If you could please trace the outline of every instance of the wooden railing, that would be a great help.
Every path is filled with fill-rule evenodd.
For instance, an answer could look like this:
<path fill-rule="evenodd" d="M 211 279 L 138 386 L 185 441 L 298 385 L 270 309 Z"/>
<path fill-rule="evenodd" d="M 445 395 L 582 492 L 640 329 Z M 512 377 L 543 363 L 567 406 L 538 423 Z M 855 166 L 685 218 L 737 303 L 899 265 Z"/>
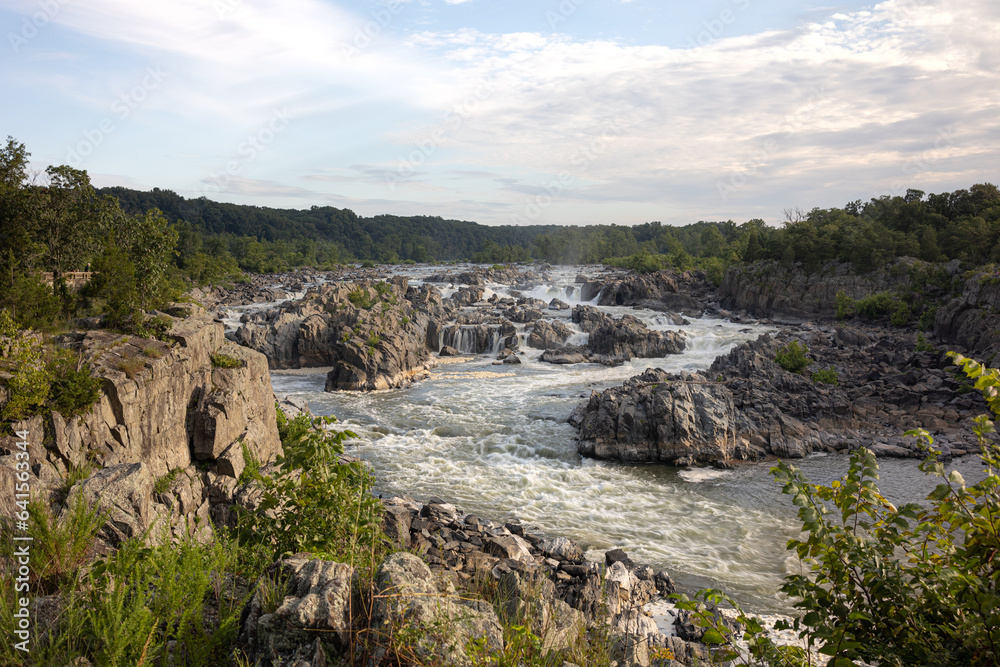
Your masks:
<path fill-rule="evenodd" d="M 62 274 L 69 286 L 74 287 L 81 287 L 89 281 L 93 273 L 88 271 L 75 271 Z M 53 274 L 50 272 L 42 272 L 42 280 L 51 286 L 53 282 Z"/>

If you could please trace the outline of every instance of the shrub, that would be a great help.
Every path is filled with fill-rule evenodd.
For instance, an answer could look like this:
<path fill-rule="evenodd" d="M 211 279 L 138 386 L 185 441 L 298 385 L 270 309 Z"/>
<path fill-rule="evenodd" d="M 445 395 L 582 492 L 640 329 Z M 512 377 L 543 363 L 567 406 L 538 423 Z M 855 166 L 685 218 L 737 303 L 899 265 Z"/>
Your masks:
<path fill-rule="evenodd" d="M 855 306 L 855 301 L 841 290 L 836 293 L 835 300 L 836 317 L 839 321 L 854 316 Z"/>
<path fill-rule="evenodd" d="M 183 473 L 183 469 L 179 468 L 174 468 L 165 475 L 156 479 L 153 489 L 156 494 L 163 494 L 168 490 L 179 475 Z"/>
<path fill-rule="evenodd" d="M 212 366 L 216 368 L 224 368 L 228 369 L 235 368 L 239 368 L 243 366 L 243 361 L 232 356 L 222 353 L 216 353 L 210 355 Z"/>
<path fill-rule="evenodd" d="M 857 313 L 862 317 L 868 320 L 876 320 L 889 314 L 894 309 L 894 300 L 891 294 L 887 292 L 881 292 L 857 301 L 856 306 Z"/>
<path fill-rule="evenodd" d="M 10 394 L 7 402 L 0 413 L 0 419 L 7 421 L 17 421 L 35 414 L 45 403 L 49 396 L 51 381 L 51 374 L 44 361 L 41 342 L 35 337 L 22 335 L 7 310 L 0 310 L 0 369 L 11 374 L 5 382 Z"/>
<path fill-rule="evenodd" d="M 915 347 L 915 351 L 935 352 L 936 348 L 924 337 L 923 333 L 918 332 L 917 337 L 917 341 Z"/>
<path fill-rule="evenodd" d="M 104 516 L 77 495 L 71 500 L 63 513 L 56 520 L 47 502 L 32 500 L 24 511 L 27 516 L 28 529 L 26 534 L 32 538 L 30 554 L 30 568 L 32 580 L 32 591 L 42 595 L 52 594 L 75 580 L 80 569 L 93 555 L 94 542 L 97 532 L 104 523 Z M 14 534 L 22 534 L 20 530 L 15 533 L 13 520 L 5 517 L 0 520 L 0 560 L 13 562 Z"/>
<path fill-rule="evenodd" d="M 831 368 L 823 369 L 814 372 L 811 377 L 814 382 L 837 386 L 839 385 L 839 374 L 835 369 Z"/>
<path fill-rule="evenodd" d="M 925 331 L 929 331 L 933 329 L 938 307 L 936 304 L 927 308 L 921 315 L 919 321 L 919 328 Z"/>
<path fill-rule="evenodd" d="M 384 281 L 375 283 L 374 288 L 377 294 L 381 296 L 388 294 L 392 291 L 392 285 Z"/>
<path fill-rule="evenodd" d="M 102 378 L 93 376 L 89 364 L 85 363 L 82 356 L 67 349 L 59 348 L 53 351 L 48 364 L 51 379 L 49 406 L 65 417 L 71 417 L 85 413 L 100 399 L 102 382 Z"/>
<path fill-rule="evenodd" d="M 240 523 L 241 541 L 273 545 L 275 555 L 309 552 L 316 556 L 373 569 L 386 539 L 380 528 L 381 503 L 371 495 L 373 480 L 370 470 L 360 462 L 342 462 L 343 441 L 356 436 L 353 432 L 326 430 L 334 418 L 312 418 L 304 413 L 290 420 L 278 409 L 278 426 L 285 454 L 277 460 L 277 470 L 272 474 L 255 476 L 262 490 L 262 500 L 256 511 L 243 514 Z"/>
<path fill-rule="evenodd" d="M 154 359 L 158 359 L 163 357 L 164 355 L 163 351 L 153 345 L 144 347 L 142 352 L 146 357 Z"/>
<path fill-rule="evenodd" d="M 363 268 L 374 268 L 376 264 L 373 260 L 363 260 L 361 264 L 362 269 Z"/>
<path fill-rule="evenodd" d="M 375 303 L 375 299 L 363 288 L 360 287 L 353 290 L 347 295 L 352 304 L 359 308 L 370 310 Z"/>
<path fill-rule="evenodd" d="M 903 301 L 898 301 L 893 307 L 890 316 L 890 321 L 893 326 L 902 327 L 908 323 L 911 317 L 911 310 L 908 304 Z"/>
<path fill-rule="evenodd" d="M 798 373 L 805 369 L 811 362 L 807 357 L 809 347 L 794 340 L 778 350 L 776 354 L 775 361 L 785 370 L 794 373 Z"/>

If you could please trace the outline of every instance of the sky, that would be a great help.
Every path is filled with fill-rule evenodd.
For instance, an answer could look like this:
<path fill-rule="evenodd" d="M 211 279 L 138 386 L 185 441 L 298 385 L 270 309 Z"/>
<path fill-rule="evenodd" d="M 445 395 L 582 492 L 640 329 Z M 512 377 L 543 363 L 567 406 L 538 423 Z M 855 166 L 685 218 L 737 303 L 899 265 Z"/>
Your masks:
<path fill-rule="evenodd" d="M 9 134 L 28 148 L 34 170 L 64 163 L 87 171 L 96 185 L 170 189 L 186 197 L 286 208 L 333 206 L 364 214 L 433 215 L 488 224 L 686 224 L 702 220 L 784 220 L 786 210 L 831 207 L 914 189 L 941 193 L 983 182 L 1000 183 L 1000 3 L 995 0 L 898 0 L 811 5 L 783 0 L 371 0 L 271 0 L 0 0 L 0 138 Z"/>

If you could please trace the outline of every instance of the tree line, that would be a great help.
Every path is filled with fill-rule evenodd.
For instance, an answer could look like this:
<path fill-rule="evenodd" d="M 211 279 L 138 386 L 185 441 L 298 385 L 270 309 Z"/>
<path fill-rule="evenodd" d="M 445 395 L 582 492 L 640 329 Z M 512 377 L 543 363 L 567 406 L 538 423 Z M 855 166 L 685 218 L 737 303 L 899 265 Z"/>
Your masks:
<path fill-rule="evenodd" d="M 11 310 L 20 323 L 41 322 L 105 311 L 124 327 L 138 325 L 142 312 L 164 304 L 190 286 L 241 280 L 245 273 L 282 272 L 301 267 L 327 269 L 358 261 L 394 263 L 473 261 L 491 264 L 536 261 L 558 264 L 601 263 L 647 272 L 667 268 L 704 270 L 718 284 L 730 263 L 774 260 L 812 270 L 829 261 L 851 262 L 859 271 L 869 271 L 904 255 L 935 262 L 957 259 L 967 266 L 1000 261 L 1000 192 L 992 183 L 935 195 L 909 189 L 905 196 L 885 196 L 836 208 L 786 211 L 786 223 L 776 228 L 757 218 L 743 223 L 702 221 L 680 227 L 651 222 L 638 225 L 544 226 L 491 226 L 427 216 L 360 216 L 351 210 L 314 206 L 305 210 L 279 209 L 185 198 L 169 190 L 138 191 L 120 187 L 94 189 L 86 172 L 67 166 L 52 166 L 37 174 L 30 173 L 26 147 L 9 136 L 0 153 L 0 307 Z M 69 289 L 63 275 L 89 266 L 97 271 L 94 279 L 80 293 Z M 52 273 L 52 288 L 39 279 L 41 272 Z"/>

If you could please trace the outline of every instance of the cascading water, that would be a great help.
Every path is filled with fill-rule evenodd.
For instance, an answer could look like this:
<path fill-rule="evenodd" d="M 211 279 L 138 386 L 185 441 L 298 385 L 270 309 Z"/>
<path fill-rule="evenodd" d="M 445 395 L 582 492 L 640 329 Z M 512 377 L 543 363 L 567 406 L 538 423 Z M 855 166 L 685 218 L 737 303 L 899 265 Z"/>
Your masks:
<path fill-rule="evenodd" d="M 439 335 L 439 346 L 450 346 L 464 354 L 490 354 L 495 355 L 499 352 L 503 339 L 499 325 L 452 325 L 442 329 Z"/>
<path fill-rule="evenodd" d="M 635 560 L 666 569 L 687 590 L 708 585 L 726 590 L 754 611 L 788 611 L 788 603 L 776 594 L 782 577 L 797 564 L 784 549 L 786 541 L 800 533 L 795 509 L 770 477 L 767 464 L 751 464 L 725 471 L 602 462 L 581 458 L 576 451 L 576 431 L 565 422 L 572 409 L 593 391 L 615 386 L 652 365 L 671 371 L 706 369 L 717 356 L 769 329 L 765 327 L 696 318 L 687 327 L 666 324 L 660 313 L 618 307 L 601 309 L 616 316 L 629 312 L 656 328 L 686 331 L 689 345 L 683 354 L 657 359 L 639 359 L 614 368 L 589 364 L 555 366 L 538 361 L 538 350 L 525 351 L 520 366 L 493 366 L 493 356 L 479 356 L 467 362 L 440 367 L 432 378 L 408 388 L 367 394 L 350 392 L 323 393 L 325 375 L 272 374 L 275 392 L 305 398 L 315 413 L 337 415 L 343 427 L 358 434 L 349 451 L 373 465 L 380 494 L 407 494 L 422 500 L 434 494 L 486 518 L 523 520 L 543 534 L 568 536 L 590 549 L 589 556 L 601 559 L 605 549 L 624 547 Z M 882 491 L 894 502 L 917 500 L 934 488 L 917 469 L 915 461 L 882 460 Z M 846 460 L 840 456 L 815 456 L 796 463 L 816 482 L 826 482 L 846 472 Z M 968 456 L 956 465 L 968 479 L 975 477 L 975 460 Z M 470 351 L 469 334 L 458 333 L 449 345 Z M 560 289 L 573 282 L 574 272 L 566 271 L 553 285 Z M 568 318 L 568 311 L 546 311 L 546 316 Z M 511 289 L 496 285 L 495 290 L 503 296 Z"/>

